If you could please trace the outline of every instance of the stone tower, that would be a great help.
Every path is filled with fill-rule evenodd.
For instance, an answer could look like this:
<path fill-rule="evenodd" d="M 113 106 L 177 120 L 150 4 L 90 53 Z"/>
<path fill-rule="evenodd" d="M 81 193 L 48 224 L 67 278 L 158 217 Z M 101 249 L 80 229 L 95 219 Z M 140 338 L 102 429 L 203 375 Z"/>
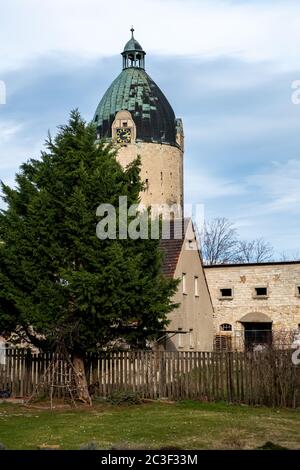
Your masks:
<path fill-rule="evenodd" d="M 115 79 L 102 98 L 95 113 L 93 120 L 97 127 L 97 139 L 103 139 L 113 140 L 118 147 L 118 159 L 124 168 L 139 155 L 142 163 L 141 172 L 141 177 L 145 184 L 145 189 L 141 196 L 141 203 L 146 206 L 167 204 L 168 206 L 179 205 L 183 209 L 183 164 L 184 142 L 183 128 L 181 119 L 176 119 L 173 109 L 164 94 L 145 71 L 145 52 L 134 36 L 134 28 L 131 28 L 132 37 L 127 43 L 122 53 L 123 69 L 119 76 Z"/>

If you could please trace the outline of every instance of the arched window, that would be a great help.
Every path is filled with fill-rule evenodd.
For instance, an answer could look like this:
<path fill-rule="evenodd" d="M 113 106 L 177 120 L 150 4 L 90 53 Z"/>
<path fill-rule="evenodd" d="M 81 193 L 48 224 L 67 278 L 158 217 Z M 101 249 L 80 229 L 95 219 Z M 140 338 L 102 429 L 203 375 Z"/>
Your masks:
<path fill-rule="evenodd" d="M 220 325 L 220 331 L 232 331 L 232 325 L 227 323 L 224 323 Z"/>

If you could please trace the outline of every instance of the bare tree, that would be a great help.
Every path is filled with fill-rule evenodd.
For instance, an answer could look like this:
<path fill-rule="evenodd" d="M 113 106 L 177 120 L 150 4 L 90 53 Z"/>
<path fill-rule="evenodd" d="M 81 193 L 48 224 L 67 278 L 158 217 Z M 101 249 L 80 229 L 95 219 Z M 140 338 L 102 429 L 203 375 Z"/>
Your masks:
<path fill-rule="evenodd" d="M 211 265 L 234 262 L 237 255 L 237 233 L 232 222 L 225 218 L 216 218 L 210 221 L 205 222 L 202 234 L 200 235 L 202 248 L 202 253 L 205 264 Z"/>
<path fill-rule="evenodd" d="M 273 249 L 269 242 L 266 241 L 262 238 L 258 238 L 250 241 L 246 240 L 239 240 L 237 245 L 238 249 L 238 253 L 236 259 L 237 262 L 246 263 L 252 263 L 250 262 L 258 263 L 267 262 L 272 260 L 273 254 Z"/>
<path fill-rule="evenodd" d="M 284 251 L 280 253 L 280 258 L 279 256 L 280 261 L 300 261 L 300 252 L 299 250 L 295 250 L 293 251 L 288 253 Z"/>
<path fill-rule="evenodd" d="M 204 263 L 208 265 L 212 265 L 230 263 L 250 263 L 252 262 L 259 263 L 271 261 L 273 256 L 273 249 L 269 242 L 262 238 L 258 238 L 253 240 L 240 240 L 238 236 L 237 231 L 232 222 L 225 218 L 216 218 L 210 221 L 206 221 L 202 232 L 199 236 L 201 244 Z"/>

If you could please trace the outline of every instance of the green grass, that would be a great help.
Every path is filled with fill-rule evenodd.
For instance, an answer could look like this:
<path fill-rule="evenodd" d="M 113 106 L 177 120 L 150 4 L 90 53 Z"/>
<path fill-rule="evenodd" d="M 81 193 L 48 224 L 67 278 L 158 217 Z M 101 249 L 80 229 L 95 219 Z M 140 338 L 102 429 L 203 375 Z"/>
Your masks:
<path fill-rule="evenodd" d="M 21 405 L 0 404 L 0 441 L 9 449 L 36 449 L 40 445 L 60 445 L 62 449 L 78 449 L 87 443 L 94 441 L 100 449 L 117 448 L 140 448 L 149 449 L 175 446 L 182 449 L 252 449 L 263 446 L 268 440 L 275 445 L 293 449 L 300 448 L 300 410 L 274 409 L 222 404 L 203 404 L 196 402 L 189 401 L 171 404 L 158 402 L 131 406 L 113 406 L 98 404 L 91 408 L 79 408 L 75 409 L 61 408 L 53 411 L 44 408 L 43 404 L 34 408 L 27 408 Z"/>

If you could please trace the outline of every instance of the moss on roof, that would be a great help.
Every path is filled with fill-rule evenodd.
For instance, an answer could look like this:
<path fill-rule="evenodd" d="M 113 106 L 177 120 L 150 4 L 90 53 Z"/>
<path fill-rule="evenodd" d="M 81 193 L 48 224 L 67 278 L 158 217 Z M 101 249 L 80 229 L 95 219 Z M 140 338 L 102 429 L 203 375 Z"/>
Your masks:
<path fill-rule="evenodd" d="M 149 142 L 157 142 L 168 143 L 172 145 L 176 145 L 176 125 L 174 112 L 169 102 L 161 90 L 144 70 L 140 68 L 132 67 L 123 70 L 110 86 L 104 95 L 98 106 L 94 116 L 94 122 L 96 123 L 100 137 L 111 138 L 111 127 L 117 112 L 121 110 L 126 110 L 130 111 L 137 127 L 137 140 Z"/>

